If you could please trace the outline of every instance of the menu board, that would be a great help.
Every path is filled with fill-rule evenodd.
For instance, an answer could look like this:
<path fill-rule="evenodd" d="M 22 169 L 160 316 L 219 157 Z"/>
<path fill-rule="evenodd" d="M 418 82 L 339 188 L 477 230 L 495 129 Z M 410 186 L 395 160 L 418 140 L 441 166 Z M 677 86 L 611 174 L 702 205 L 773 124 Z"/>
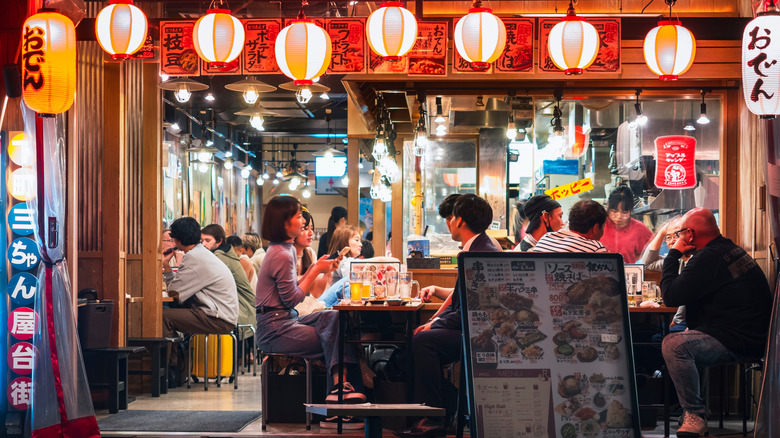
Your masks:
<path fill-rule="evenodd" d="M 504 73 L 533 72 L 534 40 L 534 30 L 535 20 L 532 18 L 504 18 L 503 21 L 506 27 L 507 43 L 504 51 L 500 57 L 494 63 L 495 72 Z"/>
<path fill-rule="evenodd" d="M 275 19 L 250 19 L 243 21 L 246 34 L 244 47 L 241 58 L 243 62 L 243 69 L 245 74 L 255 74 L 278 73 L 279 71 L 275 56 L 275 41 L 281 29 L 281 20 Z"/>
<path fill-rule="evenodd" d="M 161 72 L 173 76 L 196 76 L 200 74 L 200 58 L 195 50 L 193 38 L 193 32 L 195 21 L 160 21 L 160 30 Z"/>
<path fill-rule="evenodd" d="M 408 70 L 408 75 L 442 76 L 446 76 L 447 64 L 448 21 L 422 21 L 418 23 L 418 29 L 417 38 L 415 44 L 408 54 L 409 65 Z"/>
<path fill-rule="evenodd" d="M 328 68 L 328 73 L 364 73 L 366 68 L 365 55 L 365 49 L 366 43 L 364 38 L 365 30 L 365 20 L 360 18 L 349 18 L 347 19 L 330 19 L 327 23 L 327 30 L 331 39 L 332 47 L 332 57 L 330 66 Z"/>
<path fill-rule="evenodd" d="M 474 437 L 565 437 L 641 437 L 640 432 L 624 273 L 621 256 L 614 254 L 463 253 L 458 256 L 459 275 L 466 357 L 466 376 Z"/>

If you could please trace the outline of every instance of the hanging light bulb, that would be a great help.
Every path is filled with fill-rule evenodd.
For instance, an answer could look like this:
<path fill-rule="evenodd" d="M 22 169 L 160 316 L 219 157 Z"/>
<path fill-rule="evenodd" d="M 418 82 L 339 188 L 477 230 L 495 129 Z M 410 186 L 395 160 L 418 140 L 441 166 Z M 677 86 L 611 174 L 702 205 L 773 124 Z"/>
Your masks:
<path fill-rule="evenodd" d="M 301 193 L 301 196 L 305 199 L 309 199 L 311 196 L 311 192 L 308 188 L 304 188 Z"/>
<path fill-rule="evenodd" d="M 710 123 L 710 121 L 707 115 L 706 107 L 706 103 L 704 101 L 704 97 L 706 93 L 706 91 L 702 90 L 701 94 L 702 98 L 702 101 L 700 107 L 701 111 L 700 116 L 697 120 L 698 125 L 699 124 L 706 124 Z"/>
<path fill-rule="evenodd" d="M 274 185 L 279 185 L 280 183 L 280 179 L 279 181 L 278 177 L 274 177 L 276 178 L 272 181 Z"/>
<path fill-rule="evenodd" d="M 162 82 L 166 82 L 168 81 L 170 77 L 166 73 L 160 72 L 159 77 L 160 75 L 161 81 Z"/>
<path fill-rule="evenodd" d="M 179 84 L 179 85 L 174 94 L 176 99 L 180 103 L 185 103 L 189 101 L 191 96 L 191 93 L 186 84 Z"/>
<path fill-rule="evenodd" d="M 683 130 L 688 131 L 695 131 L 696 129 L 694 125 L 692 123 L 688 122 L 683 128 Z"/>
<path fill-rule="evenodd" d="M 248 179 L 251 173 L 250 171 L 251 167 L 247 166 L 242 169 L 240 174 L 242 178 Z"/>
<path fill-rule="evenodd" d="M 297 186 L 301 184 L 301 178 L 296 175 L 294 175 L 290 180 L 290 184 L 293 185 Z"/>
<path fill-rule="evenodd" d="M 198 161 L 204 162 L 208 162 L 211 161 L 212 157 L 212 153 L 207 151 L 201 151 L 197 153 L 197 157 Z"/>
<path fill-rule="evenodd" d="M 223 165 L 225 169 L 229 170 L 233 169 L 234 165 L 233 160 L 231 159 L 226 159 Z"/>
<path fill-rule="evenodd" d="M 418 126 L 417 132 L 417 136 L 415 140 L 417 146 L 424 148 L 426 147 L 428 143 L 428 139 L 425 130 L 424 126 L 421 124 L 422 125 Z"/>
<path fill-rule="evenodd" d="M 259 98 L 259 94 L 255 88 L 250 86 L 241 94 L 243 98 L 246 103 L 252 105 L 256 103 Z"/>
<path fill-rule="evenodd" d="M 257 178 L 256 180 L 256 184 L 259 186 L 263 186 L 264 184 L 264 179 L 260 178 Z"/>
<path fill-rule="evenodd" d="M 321 93 L 320 98 L 324 100 L 329 100 L 330 98 L 330 97 L 327 91 Z"/>
<path fill-rule="evenodd" d="M 510 114 L 510 117 L 507 126 L 506 133 L 506 137 L 510 140 L 514 140 L 518 137 L 517 136 L 518 133 L 515 124 L 514 119 Z"/>
<path fill-rule="evenodd" d="M 303 86 L 298 89 L 295 93 L 296 100 L 301 104 L 305 105 L 310 101 L 313 95 L 311 89 L 307 86 Z"/>
<path fill-rule="evenodd" d="M 210 92 L 204 97 L 204 100 L 211 102 L 215 101 L 215 99 L 214 95 Z"/>
<path fill-rule="evenodd" d="M 264 120 L 263 116 L 258 113 L 256 113 L 251 116 L 249 121 L 251 126 L 256 129 L 262 131 L 264 130 Z"/>
<path fill-rule="evenodd" d="M 360 157 L 358 167 L 359 169 L 363 169 L 364 167 L 362 161 L 364 160 L 361 158 Z"/>
<path fill-rule="evenodd" d="M 376 161 L 380 161 L 388 155 L 388 150 L 385 139 L 381 133 L 376 137 L 373 148 L 372 155 Z"/>
<path fill-rule="evenodd" d="M 169 130 L 174 131 L 181 131 L 181 129 L 177 122 L 174 122 L 174 123 L 170 125 Z"/>
<path fill-rule="evenodd" d="M 641 90 L 637 90 L 635 94 L 636 94 L 636 102 L 634 106 L 636 114 L 636 118 L 635 120 L 638 125 L 643 126 L 648 122 L 648 118 L 643 112 L 641 105 L 639 101 L 639 97 L 641 93 Z"/>
<path fill-rule="evenodd" d="M 209 165 L 205 163 L 202 162 L 198 164 L 198 170 L 202 173 L 204 173 L 208 172 L 209 168 Z"/>
<path fill-rule="evenodd" d="M 262 177 L 263 180 L 268 180 L 270 177 L 266 170 L 263 174 Z"/>
<path fill-rule="evenodd" d="M 205 147 L 210 147 L 214 145 L 214 142 L 211 140 L 207 140 L 205 144 L 207 146 Z M 232 152 L 231 154 L 229 151 L 225 153 L 225 156 L 228 157 L 232 156 Z"/>

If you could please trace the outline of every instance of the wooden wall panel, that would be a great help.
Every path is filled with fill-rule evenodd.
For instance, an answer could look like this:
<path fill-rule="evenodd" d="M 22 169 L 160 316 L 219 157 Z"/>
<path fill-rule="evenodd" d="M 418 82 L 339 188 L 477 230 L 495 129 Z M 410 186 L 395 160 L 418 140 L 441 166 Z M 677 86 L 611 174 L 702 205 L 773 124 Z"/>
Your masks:
<path fill-rule="evenodd" d="M 141 254 L 141 239 L 142 229 L 141 222 L 142 208 L 141 195 L 143 179 L 142 166 L 143 134 L 143 106 L 142 83 L 143 61 L 139 60 L 133 60 L 124 62 L 125 72 L 125 92 L 126 104 L 125 108 L 126 132 L 126 167 L 127 185 L 125 191 L 127 203 L 125 219 L 127 254 Z"/>

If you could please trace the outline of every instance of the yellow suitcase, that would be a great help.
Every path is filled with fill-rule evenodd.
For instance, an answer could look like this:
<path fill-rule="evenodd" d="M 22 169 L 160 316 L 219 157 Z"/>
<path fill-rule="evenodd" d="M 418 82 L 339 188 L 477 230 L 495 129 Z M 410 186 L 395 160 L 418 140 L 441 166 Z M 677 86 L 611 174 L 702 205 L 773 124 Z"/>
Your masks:
<path fill-rule="evenodd" d="M 221 363 L 221 372 L 218 374 L 223 377 L 230 377 L 233 373 L 233 339 L 231 335 L 219 335 L 221 339 L 220 343 Z M 204 335 L 194 335 L 190 341 L 192 344 L 192 365 L 191 374 L 197 377 L 203 377 L 204 343 Z M 208 341 L 208 374 L 209 378 L 217 378 L 217 335 L 210 335 Z"/>

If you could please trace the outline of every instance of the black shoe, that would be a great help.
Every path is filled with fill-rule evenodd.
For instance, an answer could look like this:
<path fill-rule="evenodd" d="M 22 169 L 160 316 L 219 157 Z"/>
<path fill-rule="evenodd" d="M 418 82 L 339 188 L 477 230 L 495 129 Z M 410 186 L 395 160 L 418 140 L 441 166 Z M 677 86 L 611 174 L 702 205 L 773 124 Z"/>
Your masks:
<path fill-rule="evenodd" d="M 175 388 L 179 386 L 179 375 L 177 370 L 170 368 L 168 370 L 168 388 L 170 389 Z"/>
<path fill-rule="evenodd" d="M 396 432 L 396 436 L 403 438 L 415 438 L 438 437 L 444 437 L 446 434 L 446 427 L 444 423 L 441 419 L 423 418 L 410 428 L 400 432 Z"/>

